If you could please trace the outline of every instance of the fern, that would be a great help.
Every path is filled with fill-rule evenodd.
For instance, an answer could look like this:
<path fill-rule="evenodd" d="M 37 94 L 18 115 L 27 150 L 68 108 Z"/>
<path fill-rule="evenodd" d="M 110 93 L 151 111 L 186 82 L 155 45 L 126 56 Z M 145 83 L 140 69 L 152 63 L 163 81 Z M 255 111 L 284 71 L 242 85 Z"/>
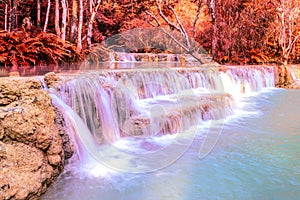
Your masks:
<path fill-rule="evenodd" d="M 36 35 L 30 35 L 30 33 L 23 31 L 18 30 L 10 33 L 3 31 L 0 32 L 0 67 L 7 66 L 12 69 L 18 68 L 20 72 L 21 71 L 25 73 L 28 71 L 34 71 L 35 67 L 40 65 L 47 66 L 52 64 L 57 65 L 68 62 L 74 62 L 82 60 L 80 54 L 76 51 L 76 47 L 72 44 L 66 41 L 63 41 L 54 34 L 48 33 L 43 32 Z M 43 71 L 46 71 L 43 67 Z"/>
<path fill-rule="evenodd" d="M 10 63 L 11 61 L 12 67 L 17 67 L 18 65 L 18 60 L 16 54 L 17 53 L 14 53 L 10 55 L 9 59 Z"/>
<path fill-rule="evenodd" d="M 7 59 L 8 55 L 8 53 L 1 53 L 0 56 L 0 63 L 3 62 L 1 63 L 5 63 Z"/>

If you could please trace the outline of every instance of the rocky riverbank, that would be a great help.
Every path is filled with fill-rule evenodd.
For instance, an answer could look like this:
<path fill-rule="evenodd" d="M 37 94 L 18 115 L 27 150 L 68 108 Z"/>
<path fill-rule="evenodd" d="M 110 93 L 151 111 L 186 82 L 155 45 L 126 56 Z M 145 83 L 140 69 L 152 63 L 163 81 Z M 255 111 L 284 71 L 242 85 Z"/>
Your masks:
<path fill-rule="evenodd" d="M 32 78 L 1 78 L 0 81 L 0 199 L 36 199 L 46 191 L 47 187 L 53 183 L 64 167 L 66 160 L 72 156 L 74 149 L 70 141 L 68 136 L 63 129 L 64 121 L 60 114 L 52 105 L 51 99 L 47 92 L 42 90 L 39 80 Z"/>

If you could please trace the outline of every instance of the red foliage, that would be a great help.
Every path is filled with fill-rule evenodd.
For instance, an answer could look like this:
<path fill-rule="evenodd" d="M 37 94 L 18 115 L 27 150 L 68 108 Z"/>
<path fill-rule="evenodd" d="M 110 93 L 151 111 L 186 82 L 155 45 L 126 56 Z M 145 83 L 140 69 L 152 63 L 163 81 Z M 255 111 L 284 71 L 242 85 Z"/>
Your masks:
<path fill-rule="evenodd" d="M 269 26 L 274 20 L 276 7 L 270 6 L 270 1 L 261 1 L 257 0 L 253 1 L 227 0 L 218 0 L 216 8 L 216 16 L 217 46 L 215 58 L 218 62 L 225 63 L 245 64 L 248 63 L 253 64 L 269 62 L 268 54 L 265 42 L 267 38 L 266 32 Z"/>
<path fill-rule="evenodd" d="M 36 34 L 34 33 L 25 32 L 24 30 L 18 30 L 9 33 L 4 31 L 0 32 L 0 67 L 5 69 L 9 71 L 17 71 L 21 73 L 21 75 L 30 74 L 34 71 L 34 72 L 38 71 L 42 73 L 55 70 L 55 66 L 59 66 L 63 63 L 75 62 L 80 59 L 80 55 L 77 52 L 75 46 L 68 42 L 62 40 L 54 34 L 41 32 Z"/>
<path fill-rule="evenodd" d="M 102 5 L 99 10 L 96 17 L 95 27 L 93 39 L 94 42 L 102 42 L 105 37 L 110 37 L 123 31 L 132 29 L 137 27 L 141 28 L 150 26 L 143 16 L 145 12 L 154 2 L 153 0 L 146 1 L 138 0 L 119 0 L 113 1 L 107 0 L 102 2 Z"/>
<path fill-rule="evenodd" d="M 215 0 L 215 18 L 214 23 L 211 16 L 210 4 L 211 0 L 203 1 L 200 19 L 198 25 L 198 30 L 195 39 L 210 53 L 214 53 L 213 57 L 220 63 L 249 64 L 253 64 L 271 62 L 277 62 L 282 60 L 282 42 L 277 38 L 278 32 L 272 31 L 277 25 L 276 18 L 280 17 L 280 1 L 266 0 Z M 101 43 L 105 38 L 110 37 L 121 32 L 135 28 L 150 27 L 149 21 L 154 20 L 146 14 L 146 11 L 159 15 L 155 10 L 155 0 L 102 0 L 94 22 L 92 41 L 94 43 Z M 39 64 L 36 56 L 27 51 L 33 51 L 24 40 L 30 38 L 33 42 L 36 36 L 28 36 L 26 32 L 21 38 L 16 37 L 12 34 L 7 41 L 2 42 L 0 46 L 0 65 L 13 66 L 31 66 L 46 65 L 50 63 L 55 65 L 59 59 L 53 54 L 46 54 L 40 58 L 46 57 L 46 59 L 39 61 L 45 64 Z M 183 25 L 187 30 L 189 36 L 193 36 L 193 21 L 195 17 L 195 11 L 191 8 L 196 6 L 199 1 L 179 0 L 169 0 L 168 2 L 175 10 L 178 14 Z M 31 17 L 31 22 L 37 31 L 37 12 L 36 1 L 30 0 L 16 0 L 16 6 L 17 26 L 22 27 L 22 20 L 26 17 Z M 89 1 L 84 1 L 83 33 L 82 34 L 83 52 L 85 52 L 87 47 L 86 33 L 91 14 L 89 9 Z M 67 34 L 67 40 L 72 40 L 76 44 L 76 37 L 68 35 L 71 31 L 72 13 L 72 0 L 67 0 L 68 7 Z M 300 62 L 300 39 L 295 43 L 293 51 L 291 51 L 289 61 L 295 63 Z M 51 1 L 49 22 L 47 31 L 54 34 L 54 14 L 55 2 Z M 4 9 L 6 3 L 11 2 L 6 0 L 0 0 L 0 29 L 4 29 Z M 45 21 L 47 5 L 47 0 L 41 0 L 41 18 L 42 26 Z M 172 19 L 173 15 L 169 7 L 162 4 L 163 13 Z M 36 44 L 35 48 L 42 48 L 38 42 L 40 42 L 45 46 L 47 42 L 51 46 L 52 41 L 44 38 L 43 41 L 38 40 Z M 295 20 L 295 33 L 300 32 L 300 27 Z M 67 42 L 63 42 L 59 45 L 71 45 Z M 295 0 L 285 0 L 291 2 L 298 2 Z M 72 62 L 72 58 L 66 58 Z M 211 50 L 214 45 L 214 51 Z M 22 54 L 19 52 L 26 52 Z"/>

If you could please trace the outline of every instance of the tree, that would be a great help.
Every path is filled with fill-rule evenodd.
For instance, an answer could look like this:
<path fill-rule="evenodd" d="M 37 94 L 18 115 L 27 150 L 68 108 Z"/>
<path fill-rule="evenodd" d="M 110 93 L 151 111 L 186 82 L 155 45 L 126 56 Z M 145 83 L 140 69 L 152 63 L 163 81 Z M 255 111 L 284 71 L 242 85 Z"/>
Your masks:
<path fill-rule="evenodd" d="M 96 4 L 94 1 L 95 0 L 90 0 L 90 15 L 91 15 L 88 23 L 87 40 L 89 49 L 91 49 L 92 45 L 92 38 L 93 32 L 92 34 L 93 29 L 93 25 L 95 18 L 96 14 L 98 11 L 99 7 L 101 3 L 101 0 L 97 0 Z"/>
<path fill-rule="evenodd" d="M 62 16 L 62 23 L 61 32 L 61 36 L 62 40 L 65 40 L 66 38 L 67 21 L 67 12 L 68 8 L 67 7 L 66 0 L 61 0 L 62 8 L 63 9 Z"/>
<path fill-rule="evenodd" d="M 55 29 L 57 36 L 61 37 L 60 25 L 58 24 L 60 24 L 60 20 L 59 5 L 59 0 L 55 0 Z"/>
<path fill-rule="evenodd" d="M 176 5 L 175 2 L 166 0 L 156 0 L 155 5 L 156 11 L 149 11 L 145 12 L 153 19 L 149 23 L 153 25 L 154 27 L 158 27 L 174 41 L 182 48 L 196 59 L 201 63 L 206 63 L 197 54 L 195 50 L 195 38 L 197 31 L 197 27 L 202 6 L 202 0 L 198 0 L 192 4 L 188 4 L 185 0 L 179 1 Z M 180 33 L 182 40 L 176 37 L 172 34 L 170 30 L 176 31 Z M 182 14 L 184 9 L 189 11 L 187 15 Z M 188 20 L 189 17 L 192 20 Z M 192 21 L 192 24 L 188 23 Z"/>
<path fill-rule="evenodd" d="M 273 33 L 275 38 L 278 42 L 278 43 L 281 48 L 282 52 L 282 62 L 287 65 L 290 58 L 290 56 L 294 49 L 296 43 L 300 36 L 300 24 L 298 23 L 300 20 L 300 2 L 296 0 L 278 0 L 277 3 L 277 12 L 278 14 L 277 19 L 272 28 L 274 31 Z"/>
<path fill-rule="evenodd" d="M 268 62 L 270 60 L 268 56 L 272 50 L 268 44 L 268 38 L 270 26 L 274 21 L 276 9 L 272 4 L 271 1 L 249 0 L 212 0 L 208 2 L 209 10 L 211 17 L 212 28 L 211 49 L 214 60 L 223 63 L 227 63 L 244 64 L 248 63 L 253 64 Z"/>
<path fill-rule="evenodd" d="M 209 11 L 211 15 L 211 21 L 213 29 L 212 39 L 211 40 L 212 42 L 211 47 L 211 51 L 213 59 L 215 59 L 217 54 L 217 49 L 218 31 L 218 27 L 217 29 L 218 23 L 215 21 L 220 18 L 217 18 L 216 15 L 217 14 L 216 7 L 216 0 L 208 0 L 207 2 L 209 9 Z"/>
<path fill-rule="evenodd" d="M 7 31 L 8 29 L 8 2 L 4 1 L 3 2 L 5 6 L 4 13 L 4 30 Z"/>
<path fill-rule="evenodd" d="M 47 30 L 49 18 L 51 4 L 51 0 L 48 0 L 47 7 L 46 15 L 45 20 L 43 31 L 44 32 L 48 31 Z"/>
<path fill-rule="evenodd" d="M 72 0 L 72 8 L 71 19 L 71 23 L 69 40 L 74 43 L 76 38 L 76 36 L 78 25 L 78 0 Z"/>
<path fill-rule="evenodd" d="M 40 33 L 42 24 L 43 32 L 54 32 L 63 40 L 69 41 L 76 45 L 78 51 L 89 49 L 96 43 L 100 43 L 106 38 L 134 28 L 145 28 L 151 26 L 157 27 L 175 41 L 179 47 L 189 53 L 195 52 L 195 40 L 206 49 L 216 61 L 223 63 L 253 64 L 280 61 L 286 64 L 290 62 L 300 62 L 300 23 L 300 2 L 295 0 L 191 0 L 88 0 L 15 0 L 0 0 L 0 28 L 9 32 L 16 31 L 23 27 L 29 32 Z M 30 20 L 23 24 L 25 18 Z"/>
<path fill-rule="evenodd" d="M 9 0 L 10 6 L 9 5 L 10 11 L 10 13 L 8 23 L 8 31 L 13 31 L 17 26 L 17 19 L 16 14 L 17 8 L 17 4 L 16 0 Z"/>
<path fill-rule="evenodd" d="M 82 49 L 82 36 L 83 20 L 83 10 L 84 12 L 83 4 L 83 0 L 79 0 L 79 14 L 78 29 L 77 44 L 77 51 L 79 51 L 79 53 Z"/>
<path fill-rule="evenodd" d="M 41 4 L 40 0 L 37 0 L 37 27 L 40 27 L 41 23 Z"/>

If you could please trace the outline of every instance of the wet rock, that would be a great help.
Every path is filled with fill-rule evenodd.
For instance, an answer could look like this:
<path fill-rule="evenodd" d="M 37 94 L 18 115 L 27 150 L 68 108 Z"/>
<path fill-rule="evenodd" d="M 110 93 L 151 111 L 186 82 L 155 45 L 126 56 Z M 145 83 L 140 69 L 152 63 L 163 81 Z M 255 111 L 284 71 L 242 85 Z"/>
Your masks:
<path fill-rule="evenodd" d="M 45 178 L 40 177 L 45 177 L 44 173 L 49 173 L 46 169 L 47 164 L 44 160 L 43 152 L 36 148 L 15 141 L 8 144 L 4 143 L 1 143 L 2 148 L 5 148 L 5 158 L 0 160 L 0 199 L 22 199 L 37 198 L 41 193 L 41 187 L 43 182 L 45 182 Z"/>
<path fill-rule="evenodd" d="M 56 119 L 56 113 L 52 105 L 51 97 L 45 91 L 41 90 L 41 85 L 39 81 L 33 78 L 13 78 L 0 78 L 0 199 L 38 199 L 40 195 L 44 193 L 47 187 L 52 184 L 62 170 L 65 162 L 66 157 L 71 158 L 74 149 L 71 144 L 69 138 L 63 129 L 63 119 Z M 69 149 L 66 153 L 64 149 Z M 60 124 L 56 125 L 59 120 Z"/>
<path fill-rule="evenodd" d="M 49 155 L 48 158 L 49 163 L 53 166 L 58 166 L 61 162 L 61 157 L 59 155 L 55 154 L 56 155 Z"/>
<path fill-rule="evenodd" d="M 46 83 L 49 88 L 54 87 L 56 86 L 59 81 L 61 81 L 61 78 L 57 76 L 54 72 L 50 72 L 46 74 L 45 73 L 44 79 Z"/>
<path fill-rule="evenodd" d="M 12 72 L 9 72 L 8 76 L 9 75 L 11 77 L 20 77 L 20 73 L 16 71 Z"/>
<path fill-rule="evenodd" d="M 169 134 L 181 132 L 182 130 L 198 123 L 198 120 L 206 121 L 211 120 L 216 120 L 225 118 L 233 113 L 233 97 L 229 94 L 225 93 L 225 94 L 219 93 L 221 94 L 204 94 L 200 97 L 192 95 L 190 96 L 179 96 L 178 100 L 179 104 L 175 104 L 166 102 L 161 102 L 162 107 L 157 107 L 156 109 L 150 110 L 149 115 L 139 115 L 133 116 L 125 121 L 122 127 L 121 132 L 122 136 L 135 136 L 159 134 Z"/>
<path fill-rule="evenodd" d="M 283 66 L 278 66 L 277 68 L 276 81 L 275 79 L 276 85 L 276 87 L 290 89 L 300 89 L 300 83 L 298 80 L 294 80 L 293 76 L 292 75 L 291 68 L 292 70 L 293 66 L 289 66 L 281 65 Z"/>
<path fill-rule="evenodd" d="M 66 126 L 62 113 L 55 107 L 54 110 L 56 114 L 55 122 L 56 126 L 57 127 L 59 131 L 59 135 L 61 136 L 63 147 L 63 149 L 65 160 L 70 159 L 73 154 L 75 150 L 75 148 L 68 135 L 65 128 Z"/>

